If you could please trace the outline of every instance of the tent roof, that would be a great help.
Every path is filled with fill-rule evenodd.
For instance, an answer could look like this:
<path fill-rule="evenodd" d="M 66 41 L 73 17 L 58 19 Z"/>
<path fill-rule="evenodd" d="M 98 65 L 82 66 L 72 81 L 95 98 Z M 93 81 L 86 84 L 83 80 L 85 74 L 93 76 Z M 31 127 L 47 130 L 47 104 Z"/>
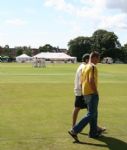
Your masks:
<path fill-rule="evenodd" d="M 29 58 L 31 57 L 25 54 L 22 54 L 22 55 L 15 57 L 18 58 Z"/>
<path fill-rule="evenodd" d="M 32 57 L 36 58 L 40 58 L 51 59 L 60 59 L 58 60 L 63 59 L 75 59 L 75 57 L 72 57 L 64 53 L 56 53 L 46 52 L 42 52 Z"/>

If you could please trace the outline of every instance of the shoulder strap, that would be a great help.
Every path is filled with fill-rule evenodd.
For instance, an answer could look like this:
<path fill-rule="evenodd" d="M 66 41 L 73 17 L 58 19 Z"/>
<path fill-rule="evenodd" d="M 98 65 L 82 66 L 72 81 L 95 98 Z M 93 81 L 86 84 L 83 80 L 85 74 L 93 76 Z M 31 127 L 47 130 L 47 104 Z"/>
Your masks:
<path fill-rule="evenodd" d="M 95 67 L 93 65 L 92 68 L 93 73 L 94 73 Z"/>

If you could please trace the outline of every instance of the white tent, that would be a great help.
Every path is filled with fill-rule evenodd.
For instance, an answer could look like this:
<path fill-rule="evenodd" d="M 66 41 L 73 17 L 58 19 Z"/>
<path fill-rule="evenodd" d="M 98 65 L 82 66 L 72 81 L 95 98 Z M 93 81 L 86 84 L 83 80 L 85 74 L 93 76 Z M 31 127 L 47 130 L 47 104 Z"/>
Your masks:
<path fill-rule="evenodd" d="M 47 60 L 58 61 L 58 60 L 65 61 L 71 61 L 76 62 L 76 57 L 72 57 L 64 53 L 56 53 L 46 52 L 42 52 L 38 54 L 32 57 L 35 58 L 42 58 Z"/>
<path fill-rule="evenodd" d="M 16 57 L 16 61 L 19 62 L 27 62 L 31 60 L 32 58 L 29 56 L 25 54 L 23 54 L 21 55 Z"/>
<path fill-rule="evenodd" d="M 113 63 L 113 59 L 110 57 L 105 57 L 104 59 L 103 57 L 102 63 L 112 64 Z"/>

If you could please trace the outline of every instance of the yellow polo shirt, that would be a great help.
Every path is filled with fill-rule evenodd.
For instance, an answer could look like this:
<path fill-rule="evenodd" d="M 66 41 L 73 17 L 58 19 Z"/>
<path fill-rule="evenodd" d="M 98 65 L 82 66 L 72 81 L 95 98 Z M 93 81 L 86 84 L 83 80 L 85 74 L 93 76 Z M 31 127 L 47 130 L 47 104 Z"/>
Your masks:
<path fill-rule="evenodd" d="M 89 64 L 85 65 L 85 66 L 82 70 L 81 78 L 82 86 L 82 94 L 85 95 L 93 94 L 96 92 L 92 90 L 89 80 L 91 77 L 93 72 L 94 75 L 94 79 L 96 87 L 97 87 L 97 83 L 98 73 L 96 66 L 93 64 Z"/>

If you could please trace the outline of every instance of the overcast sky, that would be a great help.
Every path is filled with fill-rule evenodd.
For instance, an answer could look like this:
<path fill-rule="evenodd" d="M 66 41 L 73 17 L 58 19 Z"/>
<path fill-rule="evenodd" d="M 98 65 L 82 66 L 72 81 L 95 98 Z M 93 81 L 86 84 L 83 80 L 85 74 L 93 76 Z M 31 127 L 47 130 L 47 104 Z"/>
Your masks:
<path fill-rule="evenodd" d="M 114 32 L 118 37 L 123 46 L 127 41 L 127 0 L 0 0 L 0 46 L 5 46 L 7 43 L 10 47 L 21 46 L 29 46 L 37 48 L 46 44 L 50 44 L 53 46 L 58 46 L 61 48 L 67 48 L 67 45 L 70 40 L 75 38 L 79 36 L 92 36 L 94 31 L 100 29 L 105 29 Z"/>

